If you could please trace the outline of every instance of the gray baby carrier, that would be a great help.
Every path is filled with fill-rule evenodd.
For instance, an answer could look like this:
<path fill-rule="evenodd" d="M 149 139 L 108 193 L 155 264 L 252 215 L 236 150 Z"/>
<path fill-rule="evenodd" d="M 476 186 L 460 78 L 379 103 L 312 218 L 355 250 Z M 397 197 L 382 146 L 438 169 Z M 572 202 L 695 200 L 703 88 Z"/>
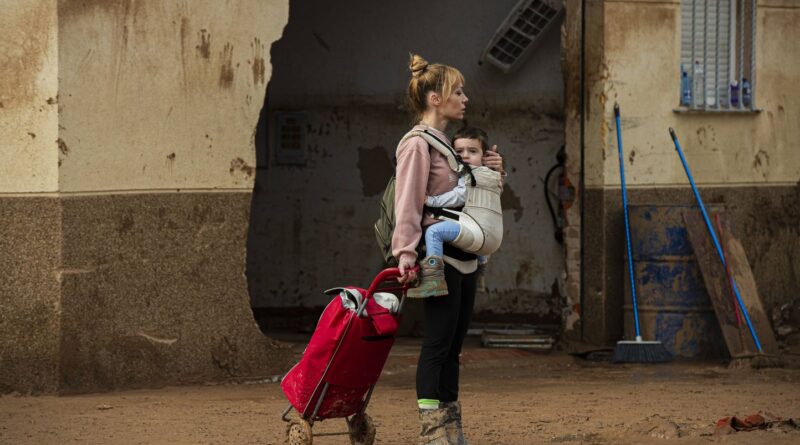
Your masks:
<path fill-rule="evenodd" d="M 502 184 L 500 173 L 483 166 L 479 167 L 471 167 L 460 160 L 452 147 L 431 133 L 417 130 L 412 130 L 404 136 L 401 141 L 414 136 L 419 136 L 426 140 L 429 146 L 441 153 L 446 158 L 451 169 L 460 175 L 467 175 L 466 182 L 466 198 L 464 207 L 460 210 L 441 208 L 426 208 L 436 219 L 456 221 L 460 226 L 459 234 L 450 244 L 466 252 L 482 256 L 490 255 L 498 249 L 502 241 L 503 227 L 501 202 Z"/>

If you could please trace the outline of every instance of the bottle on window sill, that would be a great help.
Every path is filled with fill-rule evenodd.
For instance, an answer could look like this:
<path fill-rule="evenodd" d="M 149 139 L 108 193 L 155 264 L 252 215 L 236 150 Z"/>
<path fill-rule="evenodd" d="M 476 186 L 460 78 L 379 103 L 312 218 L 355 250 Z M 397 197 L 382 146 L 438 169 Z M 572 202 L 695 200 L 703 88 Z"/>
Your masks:
<path fill-rule="evenodd" d="M 683 66 L 681 68 L 681 97 L 680 104 L 683 106 L 690 107 L 692 104 L 692 87 L 691 80 L 688 75 L 688 74 Z"/>
<path fill-rule="evenodd" d="M 742 103 L 745 108 L 750 108 L 752 104 L 752 94 L 751 85 L 749 81 L 745 78 L 743 78 L 741 87 L 742 91 Z"/>
<path fill-rule="evenodd" d="M 704 69 L 699 61 L 695 61 L 693 68 L 692 86 L 693 105 L 698 108 L 703 108 L 705 104 L 705 90 Z"/>
<path fill-rule="evenodd" d="M 739 85 L 737 81 L 733 80 L 730 85 L 730 103 L 731 107 L 735 108 L 739 108 Z"/>

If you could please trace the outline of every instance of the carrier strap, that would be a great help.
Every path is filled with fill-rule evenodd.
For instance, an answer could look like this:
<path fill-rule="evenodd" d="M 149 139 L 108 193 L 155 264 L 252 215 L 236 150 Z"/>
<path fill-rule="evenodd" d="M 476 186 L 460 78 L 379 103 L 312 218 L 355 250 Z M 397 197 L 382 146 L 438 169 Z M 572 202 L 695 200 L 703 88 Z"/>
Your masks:
<path fill-rule="evenodd" d="M 443 217 L 451 220 L 458 221 L 459 219 L 459 212 L 463 207 L 455 208 L 451 208 L 431 207 L 425 206 L 423 212 L 427 212 L 437 219 L 441 219 Z"/>
<path fill-rule="evenodd" d="M 401 139 L 401 143 L 410 137 L 419 136 L 423 138 L 430 146 L 445 157 L 451 170 L 460 174 L 466 173 L 470 175 L 471 179 L 471 184 L 474 188 L 476 184 L 476 180 L 472 172 L 471 166 L 462 160 L 460 156 L 455 151 L 452 146 L 428 130 L 411 130 Z"/>

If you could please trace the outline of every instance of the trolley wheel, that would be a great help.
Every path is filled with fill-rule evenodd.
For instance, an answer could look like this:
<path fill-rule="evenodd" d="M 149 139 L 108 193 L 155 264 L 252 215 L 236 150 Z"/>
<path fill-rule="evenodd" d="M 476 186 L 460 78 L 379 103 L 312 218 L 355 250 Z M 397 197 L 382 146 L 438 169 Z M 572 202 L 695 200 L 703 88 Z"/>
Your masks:
<path fill-rule="evenodd" d="M 313 445 L 313 435 L 311 425 L 306 420 L 299 418 L 292 418 L 287 428 L 286 432 L 287 444 L 292 445 Z"/>
<path fill-rule="evenodd" d="M 350 440 L 352 445 L 372 445 L 374 442 L 376 434 L 376 430 L 373 422 L 371 418 L 368 414 L 362 412 L 353 416 L 348 422 L 348 429 Z"/>

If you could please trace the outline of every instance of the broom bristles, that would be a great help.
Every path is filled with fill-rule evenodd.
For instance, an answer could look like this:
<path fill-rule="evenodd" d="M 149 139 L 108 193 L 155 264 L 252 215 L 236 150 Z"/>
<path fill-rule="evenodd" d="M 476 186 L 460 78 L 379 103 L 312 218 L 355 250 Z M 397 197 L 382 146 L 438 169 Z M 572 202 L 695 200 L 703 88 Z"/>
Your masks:
<path fill-rule="evenodd" d="M 618 341 L 611 359 L 613 363 L 654 363 L 665 362 L 671 360 L 672 356 L 666 349 L 662 343 L 658 341 Z"/>

